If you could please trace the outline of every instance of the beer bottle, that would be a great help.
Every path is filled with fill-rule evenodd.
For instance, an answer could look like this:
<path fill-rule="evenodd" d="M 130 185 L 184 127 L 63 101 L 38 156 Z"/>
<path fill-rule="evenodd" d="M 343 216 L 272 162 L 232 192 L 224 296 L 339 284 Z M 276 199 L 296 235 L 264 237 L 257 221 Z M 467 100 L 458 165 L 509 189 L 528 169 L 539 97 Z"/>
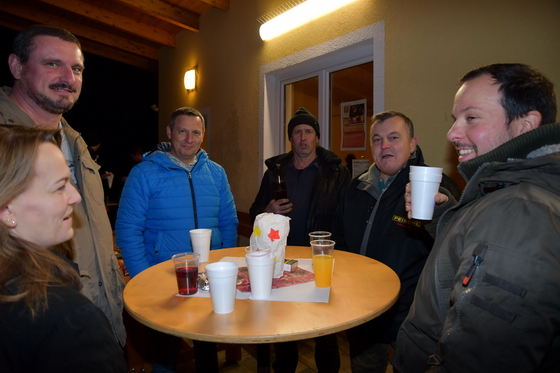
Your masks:
<path fill-rule="evenodd" d="M 287 198 L 287 194 L 286 185 L 280 168 L 281 164 L 277 164 L 277 169 L 276 169 L 274 178 L 273 187 L 274 199 L 276 200 L 283 199 Z"/>

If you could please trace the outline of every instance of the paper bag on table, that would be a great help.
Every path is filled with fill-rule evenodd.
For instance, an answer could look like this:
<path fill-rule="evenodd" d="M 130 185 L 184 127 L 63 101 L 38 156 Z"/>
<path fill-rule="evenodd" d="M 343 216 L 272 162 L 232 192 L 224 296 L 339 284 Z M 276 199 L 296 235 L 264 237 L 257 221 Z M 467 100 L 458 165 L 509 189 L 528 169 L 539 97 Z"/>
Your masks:
<path fill-rule="evenodd" d="M 285 251 L 287 239 L 290 229 L 289 220 L 291 219 L 283 215 L 268 213 L 262 213 L 255 218 L 253 232 L 250 238 L 250 246 L 252 251 L 270 249 L 270 255 L 275 257 L 275 262 L 273 276 L 275 278 L 280 278 L 283 274 L 283 265 L 285 257 Z"/>

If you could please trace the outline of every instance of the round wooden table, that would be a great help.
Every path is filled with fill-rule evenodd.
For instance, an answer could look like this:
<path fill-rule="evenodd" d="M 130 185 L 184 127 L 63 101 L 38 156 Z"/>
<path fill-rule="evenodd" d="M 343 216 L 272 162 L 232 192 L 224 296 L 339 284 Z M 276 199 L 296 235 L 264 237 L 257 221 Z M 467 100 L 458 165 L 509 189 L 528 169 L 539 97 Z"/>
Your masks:
<path fill-rule="evenodd" d="M 335 250 L 335 267 L 333 275 L 329 303 L 293 302 L 257 300 L 236 300 L 234 313 L 226 314 L 214 314 L 210 298 L 177 296 L 177 284 L 172 261 L 163 262 L 142 272 L 129 281 L 124 291 L 124 304 L 131 316 L 141 323 L 155 330 L 180 337 L 204 341 L 245 344 L 281 342 L 306 339 L 339 332 L 364 323 L 380 315 L 394 304 L 399 294 L 400 284 L 398 277 L 389 267 L 375 260 L 356 254 Z M 210 251 L 208 263 L 218 261 L 224 257 L 241 257 L 245 255 L 244 247 Z M 311 247 L 288 247 L 286 249 L 286 258 L 311 258 Z M 202 263 L 200 270 L 204 268 L 206 263 Z"/>

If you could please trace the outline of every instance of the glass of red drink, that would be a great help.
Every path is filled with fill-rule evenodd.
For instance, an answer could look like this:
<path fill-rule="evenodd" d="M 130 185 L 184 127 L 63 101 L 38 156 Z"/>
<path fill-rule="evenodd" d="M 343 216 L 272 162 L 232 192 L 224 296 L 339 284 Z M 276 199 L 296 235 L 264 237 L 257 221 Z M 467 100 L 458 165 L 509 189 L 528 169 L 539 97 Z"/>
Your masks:
<path fill-rule="evenodd" d="M 190 295 L 195 294 L 198 290 L 197 286 L 198 274 L 199 254 L 190 252 L 186 253 L 181 253 L 173 255 L 172 259 L 173 259 L 178 286 L 178 292 L 182 295 Z"/>

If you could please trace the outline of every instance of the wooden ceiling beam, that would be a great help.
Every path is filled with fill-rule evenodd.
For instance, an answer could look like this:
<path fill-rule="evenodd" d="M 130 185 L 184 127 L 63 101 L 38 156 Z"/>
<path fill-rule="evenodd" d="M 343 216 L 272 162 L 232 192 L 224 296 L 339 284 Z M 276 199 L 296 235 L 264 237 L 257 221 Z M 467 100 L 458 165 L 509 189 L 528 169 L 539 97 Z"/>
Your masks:
<path fill-rule="evenodd" d="M 184 9 L 156 0 L 115 0 L 119 2 L 135 8 L 145 13 L 172 24 L 191 31 L 198 32 L 199 30 L 199 15 L 196 14 Z"/>
<path fill-rule="evenodd" d="M 229 11 L 230 0 L 200 0 L 203 2 L 221 10 L 227 11 L 228 9 Z"/>
<path fill-rule="evenodd" d="M 146 70 L 157 72 L 158 66 L 158 62 L 152 59 L 139 56 L 122 50 L 118 50 L 83 38 L 80 42 L 84 52 L 87 52 L 129 65 L 134 66 Z M 21 20 L 17 17 L 2 17 L 3 12 L 0 12 L 0 26 L 1 26 L 15 30 L 19 32 L 36 23 L 23 20 Z"/>
<path fill-rule="evenodd" d="M 124 16 L 119 15 L 108 10 L 98 7 L 86 2 L 78 0 L 39 0 L 43 2 L 61 8 L 115 28 L 157 43 L 163 45 L 174 48 L 176 45 L 176 40 L 175 36 L 161 29 L 138 22 Z"/>
<path fill-rule="evenodd" d="M 69 30 L 81 39 L 82 37 L 103 44 L 154 60 L 159 60 L 159 50 L 155 48 L 103 31 L 85 25 L 75 21 L 71 21 L 67 19 L 19 4 L 14 1 L 3 4 L 2 11 L 24 19 L 27 19 L 35 23 L 45 24 L 64 28 Z"/>
<path fill-rule="evenodd" d="M 137 67 L 146 70 L 156 72 L 158 71 L 158 61 L 153 59 L 142 57 L 134 54 L 119 50 L 85 39 L 80 41 L 83 50 L 90 53 L 129 65 Z M 85 74 L 87 74 L 87 59 L 86 62 L 86 67 Z"/>

